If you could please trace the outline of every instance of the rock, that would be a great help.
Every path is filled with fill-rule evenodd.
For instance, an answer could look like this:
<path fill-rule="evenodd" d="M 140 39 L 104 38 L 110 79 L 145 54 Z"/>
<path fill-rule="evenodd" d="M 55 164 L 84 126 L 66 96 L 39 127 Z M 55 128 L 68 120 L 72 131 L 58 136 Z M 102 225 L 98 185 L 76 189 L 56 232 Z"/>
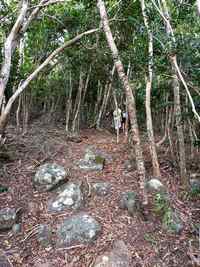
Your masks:
<path fill-rule="evenodd" d="M 124 165 L 125 170 L 128 172 L 133 171 L 135 169 L 135 165 L 133 161 L 134 160 L 125 160 Z"/>
<path fill-rule="evenodd" d="M 163 221 L 164 228 L 165 228 L 171 232 L 175 233 L 176 234 L 180 234 L 184 227 L 182 222 L 177 212 L 170 209 L 169 211 L 164 214 Z"/>
<path fill-rule="evenodd" d="M 165 189 L 164 185 L 160 182 L 161 181 L 155 178 L 153 178 L 146 183 L 146 188 L 151 192 L 161 192 L 165 191 Z"/>
<path fill-rule="evenodd" d="M 8 230 L 12 228 L 12 227 L 15 223 L 17 219 L 17 214 L 15 210 L 16 209 L 10 208 L 5 208 L 0 210 L 0 230 Z"/>
<path fill-rule="evenodd" d="M 136 193 L 132 191 L 127 191 L 129 192 L 123 192 L 121 195 L 119 203 L 119 207 L 122 209 L 128 210 L 129 215 L 133 216 L 135 213 L 135 212 L 140 210 L 141 204 Z"/>
<path fill-rule="evenodd" d="M 41 224 L 38 229 L 37 238 L 38 242 L 44 247 L 48 247 L 52 245 L 52 231 L 50 226 L 46 224 Z"/>
<path fill-rule="evenodd" d="M 105 196 L 109 194 L 111 190 L 111 184 L 108 182 L 96 182 L 98 183 L 94 183 L 92 186 L 93 190 L 94 191 L 96 195 L 101 196 Z"/>
<path fill-rule="evenodd" d="M 11 265 L 11 264 L 6 257 L 2 250 L 0 250 L 0 267 L 13 267 L 13 265 Z"/>
<path fill-rule="evenodd" d="M 199 175 L 195 173 L 193 174 L 191 174 L 190 179 L 190 185 L 192 193 L 200 193 L 200 175 Z"/>
<path fill-rule="evenodd" d="M 99 256 L 96 260 L 93 266 L 94 267 L 126 267 L 130 266 L 131 262 L 131 256 L 129 252 L 127 247 L 123 241 L 119 240 L 118 240 L 114 242 L 112 251 L 111 251 Z"/>
<path fill-rule="evenodd" d="M 80 213 L 82 214 L 74 215 L 64 220 L 64 222 L 58 227 L 57 234 L 58 239 L 57 242 L 58 247 L 69 247 L 73 245 L 85 244 L 93 242 L 101 231 L 101 226 L 94 218 L 89 215 L 85 213 Z"/>
<path fill-rule="evenodd" d="M 62 187 L 62 190 L 55 199 L 50 201 L 48 209 L 50 210 L 48 211 L 54 211 L 58 212 L 63 210 L 66 209 L 71 209 L 76 210 L 83 206 L 84 204 L 84 196 L 81 190 L 82 184 L 83 183 L 74 183 L 70 182 Z"/>
<path fill-rule="evenodd" d="M 107 163 L 108 162 L 112 162 L 113 161 L 113 157 L 111 155 L 104 151 L 97 149 L 95 149 L 95 154 L 105 159 Z"/>
<path fill-rule="evenodd" d="M 52 189 L 57 185 L 65 181 L 68 175 L 68 174 L 63 167 L 55 163 L 49 164 L 51 163 L 47 163 L 39 167 L 33 179 L 34 184 L 38 190 L 47 191 Z"/>
<path fill-rule="evenodd" d="M 84 158 L 84 159 L 79 160 L 78 165 L 79 168 L 86 171 L 99 171 L 103 170 L 105 159 L 99 155 L 95 154 L 90 148 L 87 148 L 86 151 Z"/>
<path fill-rule="evenodd" d="M 92 161 L 95 160 L 96 156 L 94 152 L 93 153 L 92 148 L 87 148 L 85 152 L 84 160 L 88 161 Z"/>
<path fill-rule="evenodd" d="M 12 232 L 15 234 L 17 234 L 21 232 L 22 227 L 21 223 L 17 223 L 19 224 L 14 224 L 12 227 Z"/>

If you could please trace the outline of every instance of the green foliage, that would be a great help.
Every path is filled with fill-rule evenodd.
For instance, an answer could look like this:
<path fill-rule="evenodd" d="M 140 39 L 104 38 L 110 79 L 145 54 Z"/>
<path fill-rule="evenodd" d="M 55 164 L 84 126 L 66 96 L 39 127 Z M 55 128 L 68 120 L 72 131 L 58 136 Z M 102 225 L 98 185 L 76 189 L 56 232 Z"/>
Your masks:
<path fill-rule="evenodd" d="M 154 212 L 159 215 L 163 215 L 169 212 L 170 208 L 170 205 L 168 197 L 166 194 L 167 193 L 159 192 L 161 193 L 156 193 L 154 197 Z"/>

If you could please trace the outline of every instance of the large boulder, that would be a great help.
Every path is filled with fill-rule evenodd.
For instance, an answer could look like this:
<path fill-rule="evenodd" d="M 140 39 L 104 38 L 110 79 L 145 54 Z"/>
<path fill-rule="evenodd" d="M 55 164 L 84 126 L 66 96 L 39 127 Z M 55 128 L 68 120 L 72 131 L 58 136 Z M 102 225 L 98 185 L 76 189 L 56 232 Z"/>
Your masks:
<path fill-rule="evenodd" d="M 17 214 L 15 209 L 13 208 L 5 208 L 0 210 L 0 230 L 8 230 L 12 228 L 15 223 L 17 219 Z"/>
<path fill-rule="evenodd" d="M 98 256 L 93 266 L 94 267 L 129 267 L 131 263 L 131 256 L 129 251 L 127 247 L 123 241 L 119 240 L 116 240 L 113 245 L 113 249 L 109 252 L 107 252 L 102 255 Z"/>
<path fill-rule="evenodd" d="M 82 183 L 74 183 L 70 182 L 62 187 L 61 191 L 55 199 L 50 201 L 48 209 L 50 210 L 48 211 L 54 211 L 58 212 L 63 210 L 65 209 L 69 209 L 76 210 L 83 206 L 84 204 L 84 195 L 82 191 Z"/>
<path fill-rule="evenodd" d="M 95 153 L 91 148 L 87 148 L 85 154 L 84 159 L 79 160 L 78 165 L 79 168 L 86 171 L 99 171 L 103 170 L 105 160 L 102 156 Z"/>
<path fill-rule="evenodd" d="M 64 171 L 66 170 L 61 166 L 55 163 L 47 163 L 45 164 L 40 166 L 37 171 L 33 179 L 33 182 L 36 188 L 43 191 L 47 191 L 52 189 L 57 185 L 67 180 L 68 172 Z"/>
<path fill-rule="evenodd" d="M 85 213 L 80 213 L 82 214 L 74 215 L 64 220 L 64 222 L 60 225 L 59 226 L 57 232 L 57 246 L 60 247 L 69 247 L 73 245 L 85 244 L 93 242 L 101 231 L 101 226 L 94 218 L 89 215 Z"/>

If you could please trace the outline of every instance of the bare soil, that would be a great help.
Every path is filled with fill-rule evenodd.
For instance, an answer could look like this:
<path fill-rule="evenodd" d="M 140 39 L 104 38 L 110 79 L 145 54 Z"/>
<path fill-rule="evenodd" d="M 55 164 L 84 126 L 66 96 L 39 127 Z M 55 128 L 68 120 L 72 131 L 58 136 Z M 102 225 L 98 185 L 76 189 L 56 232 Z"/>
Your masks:
<path fill-rule="evenodd" d="M 12 231 L 0 233 L 0 246 L 14 267 L 31 266 L 48 261 L 55 267 L 87 267 L 92 266 L 97 256 L 111 249 L 113 240 L 120 239 L 125 242 L 132 256 L 132 267 L 151 267 L 155 266 L 184 267 L 194 266 L 191 259 L 198 253 L 198 236 L 192 230 L 192 224 L 200 222 L 200 199 L 191 199 L 181 188 L 180 180 L 173 166 L 167 158 L 166 147 L 159 151 L 159 159 L 161 164 L 162 182 L 169 190 L 174 208 L 178 209 L 185 224 L 182 233 L 177 235 L 168 232 L 163 228 L 159 217 L 152 215 L 151 208 L 147 208 L 147 220 L 138 214 L 131 218 L 126 211 L 119 209 L 118 203 L 121 192 L 133 190 L 139 193 L 139 182 L 136 169 L 126 172 L 124 165 L 125 161 L 130 158 L 130 147 L 125 143 L 123 134 L 120 138 L 120 143 L 116 144 L 115 135 L 107 131 L 85 130 L 81 132 L 82 142 L 78 143 L 68 141 L 62 127 L 45 126 L 38 122 L 32 125 L 25 136 L 16 136 L 14 127 L 9 127 L 6 148 L 11 158 L 1 163 L 0 178 L 0 183 L 9 187 L 9 192 L 0 193 L 0 208 L 13 207 L 22 209 L 21 221 L 22 225 L 22 231 L 14 235 Z M 32 184 L 32 179 L 39 165 L 46 162 L 55 162 L 70 170 L 71 174 L 70 180 L 86 180 L 90 182 L 101 181 L 109 181 L 112 185 L 112 191 L 111 195 L 104 197 L 93 196 L 87 200 L 86 206 L 83 210 L 93 216 L 102 226 L 102 232 L 94 244 L 86 246 L 75 247 L 68 250 L 52 247 L 45 249 L 38 244 L 36 236 L 37 225 L 45 223 L 51 225 L 56 230 L 59 223 L 65 218 L 75 213 L 67 210 L 63 212 L 53 214 L 47 213 L 47 201 L 55 194 L 54 192 L 40 193 L 35 190 Z M 76 162 L 83 157 L 85 149 L 88 145 L 92 145 L 112 156 L 112 160 L 106 162 L 104 170 L 100 172 L 91 172 L 87 173 L 72 169 Z M 150 176 L 151 171 L 149 154 L 147 145 L 143 145 L 147 168 Z"/>

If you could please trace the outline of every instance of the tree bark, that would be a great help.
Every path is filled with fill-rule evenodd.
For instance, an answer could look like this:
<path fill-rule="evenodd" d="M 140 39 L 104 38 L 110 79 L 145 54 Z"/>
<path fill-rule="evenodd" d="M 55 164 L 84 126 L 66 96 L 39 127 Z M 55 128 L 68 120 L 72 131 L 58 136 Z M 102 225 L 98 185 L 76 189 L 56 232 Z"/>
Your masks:
<path fill-rule="evenodd" d="M 188 185 L 188 180 L 186 166 L 185 149 L 184 136 L 182 124 L 182 114 L 181 110 L 180 93 L 180 88 L 177 69 L 177 61 L 176 54 L 172 54 L 170 50 L 169 59 L 169 60 L 171 64 L 173 79 L 174 104 L 175 119 L 176 123 L 177 133 L 179 148 L 179 165 L 181 177 L 184 185 L 187 189 Z M 161 0 L 162 6 L 162 13 L 164 20 L 167 35 L 171 38 L 171 40 L 174 45 L 176 44 L 176 40 L 174 34 L 170 21 L 170 17 L 166 1 L 165 0 Z"/>
<path fill-rule="evenodd" d="M 149 26 L 149 23 L 148 18 L 146 12 L 145 0 L 141 0 L 141 5 L 144 22 L 148 35 L 148 59 L 149 57 L 148 66 L 148 75 L 149 75 L 146 82 L 146 97 L 145 102 L 146 112 L 146 116 L 147 132 L 149 141 L 149 145 L 152 163 L 153 169 L 153 175 L 157 177 L 161 177 L 160 171 L 155 142 L 154 135 L 152 119 L 151 108 L 151 94 L 153 75 L 153 34 Z"/>
<path fill-rule="evenodd" d="M 142 151 L 139 131 L 136 114 L 136 110 L 135 99 L 132 92 L 132 89 L 128 81 L 128 79 L 125 73 L 124 68 L 122 63 L 111 31 L 108 21 L 105 5 L 103 0 L 97 0 L 97 6 L 99 10 L 102 24 L 110 50 L 111 50 L 116 69 L 118 73 L 118 75 L 122 83 L 126 96 L 128 104 L 128 109 L 131 127 L 132 135 L 132 139 L 135 149 L 137 169 L 140 180 L 140 185 L 143 192 L 143 200 L 144 204 L 147 204 L 147 196 L 145 188 L 145 179 L 146 173 L 144 163 L 143 155 Z"/>
<path fill-rule="evenodd" d="M 75 131 L 78 132 L 78 127 L 76 127 L 77 123 L 80 110 L 81 101 L 82 97 L 83 85 L 84 87 L 83 82 L 83 75 L 82 70 L 80 70 L 79 85 L 79 86 L 76 98 L 77 100 L 77 104 L 75 113 L 74 118 L 72 124 L 72 132 L 74 135 Z"/>
<path fill-rule="evenodd" d="M 19 32 L 20 28 L 22 25 L 26 14 L 28 9 L 28 0 L 23 0 L 21 9 L 18 17 L 10 33 L 6 39 L 5 41 L 3 53 L 3 63 L 0 72 L 0 108 L 1 108 L 5 90 L 7 84 L 9 79 L 11 67 L 11 63 L 13 50 L 14 43 L 16 39 Z"/>
<path fill-rule="evenodd" d="M 70 116 L 72 104 L 72 76 L 71 71 L 70 69 L 69 76 L 69 92 L 67 97 L 66 106 L 66 122 L 65 129 L 68 135 L 69 131 L 69 126 Z M 66 93 L 67 95 L 67 92 Z"/>

